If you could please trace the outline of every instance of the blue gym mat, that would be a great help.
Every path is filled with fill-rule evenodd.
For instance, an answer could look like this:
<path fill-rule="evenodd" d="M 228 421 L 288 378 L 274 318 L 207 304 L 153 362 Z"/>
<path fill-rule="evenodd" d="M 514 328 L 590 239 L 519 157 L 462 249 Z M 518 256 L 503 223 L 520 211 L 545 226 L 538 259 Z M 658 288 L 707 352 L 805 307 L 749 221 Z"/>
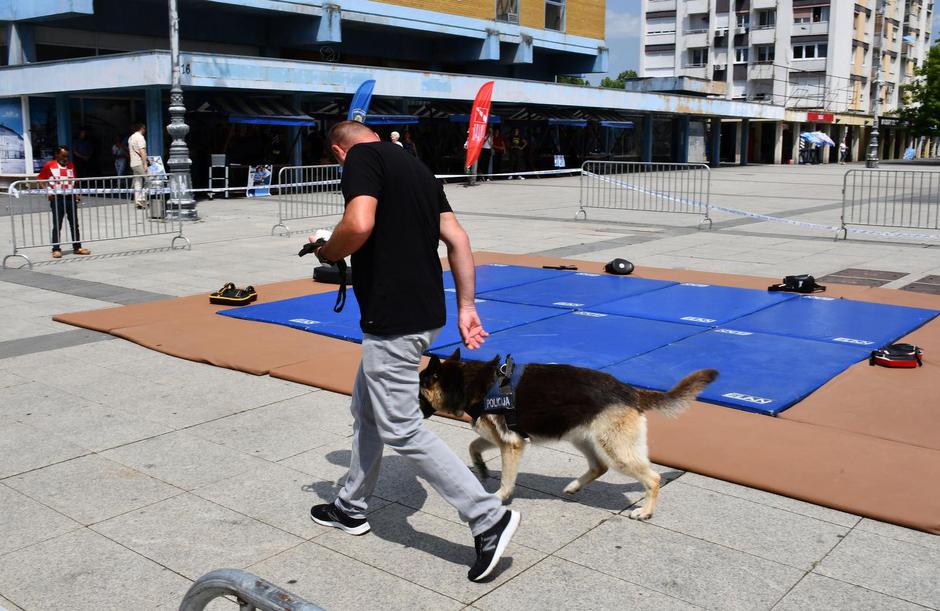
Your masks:
<path fill-rule="evenodd" d="M 673 286 L 676 282 L 637 278 L 628 276 L 616 276 L 576 272 L 509 288 L 478 293 L 481 298 L 534 305 L 570 309 L 587 309 L 596 310 L 595 305 Z"/>
<path fill-rule="evenodd" d="M 482 293 L 526 284 L 544 279 L 570 275 L 574 272 L 539 268 L 535 268 L 511 265 L 495 264 L 476 266 L 476 281 L 475 292 L 477 297 L 482 297 Z M 454 293 L 455 287 L 451 271 L 444 271 L 443 278 L 445 291 Z"/>
<path fill-rule="evenodd" d="M 671 286 L 658 290 L 596 306 L 592 310 L 605 313 L 713 327 L 720 326 L 734 319 L 795 298 L 795 294 L 701 284 L 685 283 Z"/>
<path fill-rule="evenodd" d="M 334 313 L 333 308 L 336 298 L 335 292 L 307 296 L 219 311 L 221 315 L 241 319 L 277 324 L 359 343 L 363 340 L 360 325 L 360 310 L 353 291 L 349 288 L 345 307 L 341 313 Z M 487 330 L 492 333 L 516 326 L 562 314 L 558 309 L 482 300 L 477 300 L 477 310 Z M 456 295 L 448 293 L 444 296 L 447 312 L 447 322 L 432 347 L 457 343 L 461 341 L 457 327 L 456 310 Z"/>
<path fill-rule="evenodd" d="M 616 364 L 604 369 L 622 381 L 635 386 L 663 390 L 671 389 L 683 376 L 699 369 L 714 368 L 720 372 L 719 378 L 705 389 L 699 399 L 721 405 L 763 414 L 775 415 L 797 402 L 855 363 L 867 358 L 870 350 L 858 346 L 833 344 L 810 340 L 724 329 L 712 329 L 640 356 Z"/>
<path fill-rule="evenodd" d="M 578 311 L 523 325 L 492 334 L 480 349 L 462 352 L 463 359 L 486 361 L 500 355 L 511 354 L 517 363 L 560 363 L 599 369 L 627 358 L 639 355 L 703 331 L 701 327 Z M 433 348 L 430 353 L 447 357 L 460 344 L 452 344 Z"/>
<path fill-rule="evenodd" d="M 779 335 L 866 347 L 871 350 L 894 342 L 937 316 L 938 311 L 909 307 L 888 305 L 811 295 L 803 295 L 733 321 L 727 326 L 737 330 Z"/>

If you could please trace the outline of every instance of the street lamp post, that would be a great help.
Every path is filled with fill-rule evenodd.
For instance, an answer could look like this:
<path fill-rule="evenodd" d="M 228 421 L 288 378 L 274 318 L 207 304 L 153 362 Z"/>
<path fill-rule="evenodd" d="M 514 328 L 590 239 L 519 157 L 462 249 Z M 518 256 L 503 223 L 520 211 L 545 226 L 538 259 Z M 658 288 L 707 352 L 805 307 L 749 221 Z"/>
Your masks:
<path fill-rule="evenodd" d="M 177 5 L 177 0 L 169 0 L 170 43 L 171 53 L 172 79 L 169 106 L 170 122 L 166 129 L 172 139 L 169 151 L 169 158 L 167 162 L 170 193 L 166 214 L 167 218 L 194 220 L 198 219 L 195 201 L 191 194 L 192 179 L 190 169 L 192 164 L 188 147 L 185 138 L 189 131 L 189 127 L 185 122 L 185 108 L 182 89 L 180 83 L 179 40 L 179 19 Z"/>
<path fill-rule="evenodd" d="M 881 19 L 877 51 L 877 63 L 874 81 L 873 117 L 872 130 L 866 162 L 866 168 L 871 169 L 878 168 L 879 164 L 878 152 L 879 148 L 879 131 L 882 81 L 882 65 L 884 53 L 884 37 L 886 10 L 886 0 L 880 0 L 880 5 L 878 11 Z"/>

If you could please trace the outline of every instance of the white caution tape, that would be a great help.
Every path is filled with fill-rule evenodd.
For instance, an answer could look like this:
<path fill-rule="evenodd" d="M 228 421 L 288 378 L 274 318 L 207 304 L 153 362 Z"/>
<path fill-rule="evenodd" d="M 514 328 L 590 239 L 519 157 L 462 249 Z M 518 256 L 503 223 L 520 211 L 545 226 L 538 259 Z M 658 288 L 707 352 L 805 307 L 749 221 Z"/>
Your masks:
<path fill-rule="evenodd" d="M 584 175 L 610 184 L 614 184 L 623 188 L 655 196 L 670 201 L 704 209 L 706 214 L 710 210 L 715 210 L 738 216 L 808 228 L 829 231 L 837 234 L 842 231 L 873 236 L 933 240 L 940 240 L 940 234 L 926 234 L 903 232 L 890 232 L 871 230 L 853 227 L 844 227 L 801 221 L 757 213 L 745 210 L 709 204 L 689 199 L 672 196 L 666 193 L 645 189 L 629 183 L 585 171 Z"/>
<path fill-rule="evenodd" d="M 482 173 L 472 174 L 448 174 L 434 175 L 439 179 L 449 179 L 460 178 L 469 179 L 474 177 L 478 178 L 491 177 L 533 176 L 535 177 L 544 176 L 573 175 L 580 175 L 582 172 L 581 168 L 567 168 L 562 169 L 534 171 L 516 172 L 510 172 L 487 174 Z"/>

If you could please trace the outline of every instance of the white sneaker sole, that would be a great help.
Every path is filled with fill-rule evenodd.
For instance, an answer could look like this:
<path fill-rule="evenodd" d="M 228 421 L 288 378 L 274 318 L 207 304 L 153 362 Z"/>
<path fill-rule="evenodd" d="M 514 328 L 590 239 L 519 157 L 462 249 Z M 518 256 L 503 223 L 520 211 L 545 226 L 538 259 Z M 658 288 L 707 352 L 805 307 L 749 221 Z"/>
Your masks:
<path fill-rule="evenodd" d="M 370 532 L 371 527 L 367 522 L 355 527 L 349 527 L 341 523 L 337 522 L 321 520 L 316 518 L 311 515 L 311 520 L 320 525 L 337 528 L 349 534 L 359 536 Z"/>
<path fill-rule="evenodd" d="M 510 521 L 506 528 L 503 532 L 497 545 L 496 552 L 487 569 L 472 581 L 478 582 L 486 578 L 495 568 L 518 527 L 521 517 L 519 512 L 509 509 L 510 513 Z"/>

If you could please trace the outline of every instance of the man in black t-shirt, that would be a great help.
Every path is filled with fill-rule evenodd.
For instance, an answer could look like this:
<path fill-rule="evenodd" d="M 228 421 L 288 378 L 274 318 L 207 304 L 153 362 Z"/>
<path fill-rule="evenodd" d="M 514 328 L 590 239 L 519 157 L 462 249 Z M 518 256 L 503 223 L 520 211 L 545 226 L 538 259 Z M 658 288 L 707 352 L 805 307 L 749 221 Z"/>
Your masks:
<path fill-rule="evenodd" d="M 367 507 L 378 478 L 384 444 L 411 460 L 419 473 L 471 526 L 477 557 L 467 576 L 474 582 L 490 576 L 520 521 L 518 512 L 504 509 L 497 496 L 486 492 L 478 480 L 443 441 L 423 426 L 418 398 L 420 358 L 444 325 L 446 317 L 441 263 L 437 253 L 439 241 L 445 242 L 457 292 L 458 325 L 464 344 L 471 349 L 479 348 L 487 335 L 476 312 L 474 296 L 475 270 L 469 239 L 453 213 L 440 183 L 425 165 L 395 144 L 381 141 L 376 133 L 362 124 L 347 120 L 334 127 L 330 134 L 331 149 L 344 169 L 341 184 L 347 208 L 329 241 L 315 250 L 318 258 L 327 263 L 352 255 L 353 287 L 361 310 L 362 358 L 354 386 L 351 409 L 355 422 L 349 473 L 334 502 L 311 507 L 313 521 L 357 535 L 368 533 Z"/>

